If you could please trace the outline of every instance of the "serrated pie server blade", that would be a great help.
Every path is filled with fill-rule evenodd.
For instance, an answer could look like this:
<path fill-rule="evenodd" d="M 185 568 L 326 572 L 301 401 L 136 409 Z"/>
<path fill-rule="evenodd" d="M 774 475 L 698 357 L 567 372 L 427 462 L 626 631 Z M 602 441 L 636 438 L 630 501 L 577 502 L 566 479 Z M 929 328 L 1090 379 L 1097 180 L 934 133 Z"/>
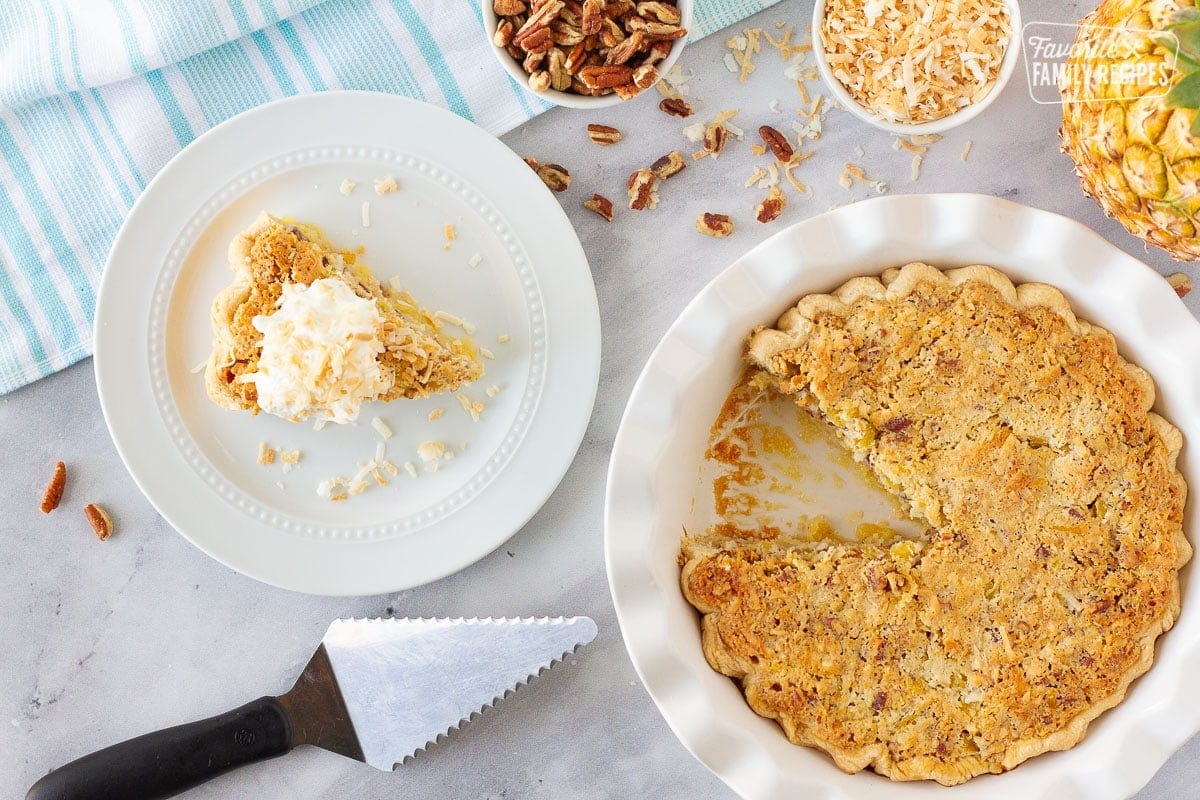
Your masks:
<path fill-rule="evenodd" d="M 303 744 L 315 745 L 388 771 L 461 725 L 596 636 L 595 622 L 585 617 L 544 619 L 430 619 L 336 620 L 291 690 L 279 697 L 265 696 L 223 714 L 151 733 L 106 747 L 49 772 L 31 788 L 25 800 L 163 800 L 237 767 L 280 756 Z"/>
<path fill-rule="evenodd" d="M 295 687 L 279 699 L 292 721 L 294 744 L 311 743 L 388 771 L 452 731 L 582 645 L 594 639 L 598 629 L 589 617 L 564 618 L 392 619 L 334 621 Z"/>

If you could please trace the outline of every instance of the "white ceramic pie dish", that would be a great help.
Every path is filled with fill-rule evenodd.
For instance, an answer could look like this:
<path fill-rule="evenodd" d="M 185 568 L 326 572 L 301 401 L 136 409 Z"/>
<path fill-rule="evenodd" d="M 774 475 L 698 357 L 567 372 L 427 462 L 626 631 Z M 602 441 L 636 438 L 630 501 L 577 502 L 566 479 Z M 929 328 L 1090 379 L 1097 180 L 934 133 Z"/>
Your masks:
<path fill-rule="evenodd" d="M 716 277 L 682 313 L 656 348 L 635 387 L 614 444 L 607 491 L 605 547 L 610 586 L 626 646 L 642 681 L 682 744 L 744 798 L 907 800 L 952 795 L 957 800 L 1124 798 L 1136 792 L 1183 742 L 1200 729 L 1200 686 L 1192 677 L 1200 663 L 1200 596 L 1187 588 L 1191 565 L 1185 566 L 1182 614 L 1174 629 L 1159 640 L 1154 667 L 1131 687 L 1124 702 L 1092 723 L 1086 738 L 1072 750 L 1040 756 L 1001 776 L 983 776 L 950 790 L 930 782 L 898 783 L 868 772 L 847 776 L 820 752 L 790 744 L 775 722 L 756 716 L 733 681 L 712 671 L 701 652 L 698 615 L 680 594 L 677 556 L 680 524 L 691 516 L 697 474 L 710 426 L 740 370 L 745 335 L 756 325 L 770 324 L 802 294 L 831 290 L 850 278 L 921 259 L 942 268 L 983 262 L 1005 271 L 1016 282 L 1043 281 L 1061 288 L 1080 317 L 1113 331 L 1123 356 L 1149 370 L 1159 388 L 1156 409 L 1184 432 L 1185 444 L 1178 466 L 1192 486 L 1200 476 L 1200 418 L 1200 326 L 1159 275 L 1079 223 L 1051 213 L 979 195 L 915 195 L 871 199 L 801 222 L 765 241 Z M 1184 531 L 1196 531 L 1197 503 L 1187 503 Z"/>

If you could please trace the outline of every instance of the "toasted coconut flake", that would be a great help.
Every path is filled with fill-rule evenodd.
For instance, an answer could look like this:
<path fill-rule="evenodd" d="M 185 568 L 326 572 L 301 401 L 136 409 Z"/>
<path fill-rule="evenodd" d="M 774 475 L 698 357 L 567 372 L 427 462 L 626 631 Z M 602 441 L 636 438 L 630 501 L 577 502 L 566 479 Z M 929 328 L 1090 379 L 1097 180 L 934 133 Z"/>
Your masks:
<path fill-rule="evenodd" d="M 444 415 L 445 409 L 441 407 L 438 407 L 433 409 L 429 412 L 427 417 L 428 421 L 433 422 L 439 420 Z"/>
<path fill-rule="evenodd" d="M 198 374 L 204 371 L 207 368 L 208 360 L 207 357 L 205 360 L 198 363 L 190 369 L 190 374 Z"/>
<path fill-rule="evenodd" d="M 914 183 L 920 178 L 920 170 L 922 162 L 922 156 L 918 154 L 913 157 L 911 169 L 911 179 Z"/>
<path fill-rule="evenodd" d="M 259 443 L 257 457 L 257 463 L 262 466 L 268 466 L 274 463 L 276 454 L 275 450 L 269 446 L 267 442 L 264 441 Z"/>
<path fill-rule="evenodd" d="M 361 223 L 363 228 L 367 228 L 370 227 L 371 221 L 371 210 L 369 201 L 363 201 L 361 208 Z"/>
<path fill-rule="evenodd" d="M 960 161 L 965 163 L 967 160 L 973 145 L 973 140 L 967 140 L 964 146 L 964 148 L 960 156 Z"/>
<path fill-rule="evenodd" d="M 427 441 L 419 445 L 418 450 L 418 455 L 423 462 L 433 462 L 443 457 L 446 452 L 446 447 L 444 443 L 439 441 Z"/>
<path fill-rule="evenodd" d="M 501 344 L 508 343 L 511 337 L 507 334 L 501 334 L 497 336 L 497 342 Z"/>
<path fill-rule="evenodd" d="M 411 461 L 406 461 L 403 466 L 404 470 L 412 477 L 414 478 L 418 477 L 418 472 L 413 462 Z"/>
<path fill-rule="evenodd" d="M 358 183 L 349 179 L 343 179 L 339 187 L 339 192 L 345 196 L 352 194 Z"/>
<path fill-rule="evenodd" d="M 475 252 L 468 260 L 468 266 L 475 267 L 482 263 L 483 258 L 481 254 Z"/>
<path fill-rule="evenodd" d="M 952 4 L 920 0 L 827 0 L 820 40 L 832 72 L 858 103 L 891 122 L 924 122 L 940 119 L 984 98 L 993 88 L 1013 32 L 1005 0 L 961 0 Z"/>
<path fill-rule="evenodd" d="M 486 389 L 486 393 L 489 398 L 494 398 L 500 393 L 501 389 L 498 385 L 491 385 Z"/>
<path fill-rule="evenodd" d="M 453 224 L 446 224 L 444 227 L 444 235 L 447 241 L 453 241 L 457 239 L 456 229 Z"/>
<path fill-rule="evenodd" d="M 490 360 L 494 360 L 495 356 L 493 352 L 489 349 L 484 347 L 479 347 L 479 352 L 481 356 L 485 358 Z"/>
<path fill-rule="evenodd" d="M 684 136 L 690 141 L 694 143 L 700 143 L 703 139 L 706 126 L 704 122 L 698 122 L 687 126 L 682 129 Z"/>
<path fill-rule="evenodd" d="M 372 426 L 381 438 L 385 440 L 389 439 L 393 436 L 393 431 L 381 417 L 375 416 L 371 422 Z"/>
<path fill-rule="evenodd" d="M 389 175 L 379 179 L 374 182 L 374 190 L 377 195 L 382 196 L 393 193 L 399 189 L 399 184 L 394 176 Z"/>
<path fill-rule="evenodd" d="M 761 167 L 756 169 L 756 170 L 745 183 L 745 187 L 750 188 L 767 176 L 767 172 Z"/>

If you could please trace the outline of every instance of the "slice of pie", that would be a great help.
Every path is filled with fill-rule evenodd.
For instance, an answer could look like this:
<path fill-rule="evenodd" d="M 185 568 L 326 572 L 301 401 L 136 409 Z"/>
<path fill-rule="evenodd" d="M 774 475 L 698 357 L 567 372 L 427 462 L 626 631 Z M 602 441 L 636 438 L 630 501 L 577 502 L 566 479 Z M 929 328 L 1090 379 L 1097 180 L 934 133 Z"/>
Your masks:
<path fill-rule="evenodd" d="M 1181 527 L 1187 486 L 1175 465 L 1182 443 L 1180 432 L 1152 411 L 1155 387 L 1145 371 L 1123 360 L 1110 333 L 1076 319 L 1061 292 L 1039 283 L 1017 287 L 991 267 L 973 266 L 944 273 L 926 264 L 911 264 L 876 278 L 853 279 L 832 295 L 806 296 L 772 328 L 753 333 L 747 355 L 766 382 L 833 427 L 845 446 L 928 529 L 922 538 L 864 542 L 830 539 L 801 544 L 763 531 L 731 535 L 728 526 L 686 536 L 682 543 L 682 590 L 702 615 L 702 647 L 713 668 L 738 680 L 753 710 L 778 721 L 792 742 L 822 749 L 849 773 L 869 767 L 896 780 L 933 779 L 947 785 L 1009 769 L 1037 754 L 1071 747 L 1083 737 L 1090 721 L 1122 700 L 1131 682 L 1151 667 L 1156 639 L 1180 614 L 1179 571 L 1192 553 Z"/>
<path fill-rule="evenodd" d="M 297 422 L 310 418 L 348 423 L 357 417 L 362 402 L 422 397 L 459 388 L 483 375 L 473 342 L 448 335 L 439 320 L 408 293 L 379 283 L 353 251 L 339 250 L 313 225 L 273 217 L 265 212 L 230 244 L 229 260 L 235 281 L 217 296 L 212 307 L 213 349 L 206 370 L 206 389 L 213 402 L 227 409 L 270 412 Z"/>

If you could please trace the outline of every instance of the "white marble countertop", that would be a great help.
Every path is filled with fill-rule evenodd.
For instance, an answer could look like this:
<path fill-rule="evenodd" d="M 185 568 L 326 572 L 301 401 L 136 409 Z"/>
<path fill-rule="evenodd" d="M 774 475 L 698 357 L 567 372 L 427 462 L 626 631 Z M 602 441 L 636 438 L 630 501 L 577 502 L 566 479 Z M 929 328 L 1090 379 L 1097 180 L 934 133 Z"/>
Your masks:
<path fill-rule="evenodd" d="M 742 187 L 752 168 L 747 143 L 733 143 L 721 159 L 693 164 L 663 187 L 659 209 L 639 214 L 620 208 L 612 225 L 580 207 L 595 190 L 620 203 L 627 174 L 674 148 L 693 150 L 679 132 L 684 123 L 657 111 L 657 92 L 601 114 L 557 109 L 504 137 L 515 152 L 566 165 L 575 181 L 560 197 L 590 257 L 605 328 L 601 388 L 587 437 L 564 482 L 539 514 L 507 544 L 468 570 L 428 586 L 394 595 L 351 599 L 304 596 L 256 583 L 207 558 L 160 519 L 126 474 L 105 430 L 88 361 L 0 400 L 0 494 L 4 516 L 0 549 L 0 797 L 19 797 L 45 771 L 101 746 L 147 731 L 216 713 L 288 687 L 332 619 L 341 616 L 588 614 L 601 626 L 596 643 L 393 775 L 310 748 L 218 778 L 186 797 L 386 798 L 395 796 L 473 798 L 732 797 L 731 793 L 677 743 L 638 681 L 621 642 L 607 587 L 602 554 L 602 504 L 608 453 L 628 394 L 653 345 L 690 298 L 736 256 L 789 223 L 874 193 L 865 187 L 844 191 L 835 178 L 851 160 L 899 192 L 973 191 L 1005 197 L 1079 219 L 1165 274 L 1179 269 L 1159 252 L 1145 254 L 1140 244 L 1084 197 L 1057 143 L 1058 107 L 1033 104 L 1020 67 L 1011 84 L 986 114 L 932 146 L 918 182 L 910 182 L 911 155 L 893 150 L 891 139 L 835 109 L 800 176 L 816 194 L 793 202 L 771 226 L 754 223 L 752 209 L 763 192 Z M 723 35 L 690 46 L 680 63 L 696 73 L 698 119 L 735 106 L 746 131 L 791 118 L 769 112 L 771 98 L 793 109 L 799 100 L 772 51 L 761 54 L 761 69 L 742 85 L 721 64 Z M 102 544 L 71 514 L 45 518 L 36 509 L 51 464 L 61 458 L 72 466 L 67 505 L 98 501 L 112 510 L 121 531 Z M 1138 798 L 1151 800 L 1188 796 L 1200 775 L 1200 738 L 1175 755 Z M 1025 20 L 1072 21 L 1093 4 L 1024 0 Z M 730 212 L 739 228 L 725 241 L 701 237 L 692 226 L 700 211 Z M 806 22 L 812 3 L 787 0 L 746 25 Z M 617 126 L 626 139 L 612 148 L 587 143 L 582 128 L 593 121 Z M 968 161 L 958 158 L 967 139 L 975 141 Z"/>

